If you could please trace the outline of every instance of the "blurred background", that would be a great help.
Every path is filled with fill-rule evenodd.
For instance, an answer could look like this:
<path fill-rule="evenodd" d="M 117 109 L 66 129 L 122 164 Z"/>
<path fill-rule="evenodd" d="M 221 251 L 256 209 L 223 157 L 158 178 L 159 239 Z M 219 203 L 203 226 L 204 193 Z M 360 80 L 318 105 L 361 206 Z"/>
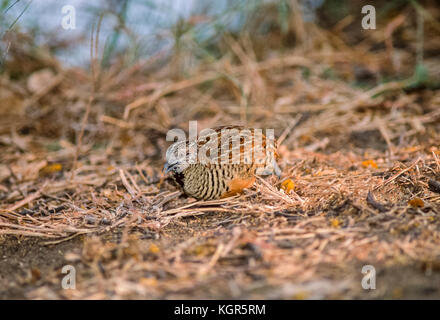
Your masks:
<path fill-rule="evenodd" d="M 2 0 L 0 22 L 1 29 L 2 115 L 2 133 L 10 132 L 11 126 L 22 132 L 38 131 L 38 123 L 44 123 L 42 135 L 60 138 L 76 144 L 80 130 L 80 120 L 90 92 L 94 92 L 94 106 L 87 116 L 89 124 L 84 128 L 85 139 L 105 136 L 116 127 L 130 133 L 130 126 L 139 128 L 147 110 L 156 110 L 147 128 L 161 134 L 173 126 L 184 126 L 189 119 L 202 120 L 223 113 L 224 121 L 284 128 L 289 126 L 289 117 L 301 116 L 303 123 L 311 112 L 321 113 L 324 105 L 344 102 L 350 93 L 327 93 L 328 81 L 334 81 L 329 87 L 344 85 L 352 95 L 388 83 L 385 88 L 377 88 L 378 92 L 400 89 L 438 88 L 440 79 L 438 6 L 435 1 L 374 1 L 376 29 L 362 29 L 362 8 L 368 1 L 319 0 L 241 1 L 146 1 L 134 0 L 112 1 L 12 1 Z M 187 112 L 183 114 L 178 105 L 164 99 L 188 87 L 183 93 L 188 102 L 180 102 Z M 268 72 L 284 68 L 286 72 L 272 79 Z M 324 126 L 307 132 L 313 134 L 326 130 Z M 73 28 L 63 28 L 63 19 L 68 21 Z M 294 136 L 290 142 L 297 146 L 296 140 L 303 132 Z M 72 6 L 74 12 L 68 10 L 63 13 L 64 6 Z M 333 130 L 339 127 L 332 122 L 328 124 Z M 284 96 L 290 89 L 296 93 Z M 394 81 L 404 81 L 404 83 L 389 84 Z M 14 114 L 21 117 L 11 121 Z M 255 65 L 266 60 L 262 67 Z M 360 119 L 353 119 L 353 125 Z M 73 19 L 66 18 L 72 13 Z"/>
<path fill-rule="evenodd" d="M 3 1 L 2 8 L 4 16 L 2 20 L 4 30 L 14 22 L 19 22 L 19 30 L 34 36 L 36 45 L 49 47 L 68 65 L 83 65 L 89 62 L 88 42 L 91 28 L 102 15 L 100 34 L 102 40 L 101 49 L 105 50 L 106 61 L 123 52 L 130 54 L 127 62 L 133 62 L 137 59 L 151 56 L 160 52 L 170 52 L 179 42 L 203 55 L 215 54 L 205 47 L 219 41 L 223 32 L 238 33 L 245 30 L 251 30 L 249 25 L 251 18 L 260 19 L 257 30 L 251 29 L 265 35 L 273 28 L 282 28 L 284 33 L 288 31 L 291 7 L 289 1 L 256 0 L 252 1 L 236 1 L 224 0 L 209 2 L 198 0 L 183 1 L 127 0 L 118 1 L 100 0 L 92 3 L 82 0 L 70 1 L 38 1 Z M 301 13 L 306 21 L 314 22 L 317 9 L 325 2 L 321 0 L 310 0 L 295 4 L 301 7 Z M 75 12 L 75 29 L 62 30 L 62 18 L 67 15 L 62 12 L 62 7 L 73 5 Z M 342 2 L 331 6 L 345 6 Z"/>

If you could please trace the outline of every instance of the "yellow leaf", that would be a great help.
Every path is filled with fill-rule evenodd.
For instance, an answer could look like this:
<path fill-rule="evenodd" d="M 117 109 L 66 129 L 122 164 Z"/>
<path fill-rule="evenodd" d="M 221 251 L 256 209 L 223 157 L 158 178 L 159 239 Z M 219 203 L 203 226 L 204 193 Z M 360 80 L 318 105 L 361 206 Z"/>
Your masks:
<path fill-rule="evenodd" d="M 307 299 L 309 295 L 308 292 L 301 291 L 299 292 L 295 294 L 294 294 L 292 298 L 295 300 L 303 300 Z"/>
<path fill-rule="evenodd" d="M 63 168 L 62 164 L 58 163 L 52 163 L 54 164 L 49 164 L 44 167 L 41 169 L 41 173 L 46 174 L 48 174 L 58 172 L 62 170 Z"/>
<path fill-rule="evenodd" d="M 341 224 L 341 221 L 339 219 L 335 218 L 331 219 L 330 222 L 331 226 L 335 228 L 339 228 Z"/>
<path fill-rule="evenodd" d="M 294 190 L 295 186 L 294 182 L 290 179 L 286 179 L 281 185 L 281 189 L 284 190 L 285 193 L 288 194 L 293 190 Z"/>
<path fill-rule="evenodd" d="M 157 282 L 158 283 L 156 278 L 141 278 L 140 280 L 140 284 L 146 287 L 157 286 Z"/>
<path fill-rule="evenodd" d="M 432 154 L 432 152 L 438 155 L 440 155 L 440 150 L 436 147 L 434 146 L 429 149 L 429 150 Z"/>
<path fill-rule="evenodd" d="M 198 256 L 206 256 L 211 255 L 214 253 L 215 249 L 216 248 L 209 244 L 203 244 L 201 245 L 196 246 L 192 248 L 191 249 L 191 254 L 194 254 Z"/>
<path fill-rule="evenodd" d="M 420 207 L 420 208 L 424 207 L 424 201 L 421 199 L 417 197 L 415 198 L 414 198 L 409 201 L 408 200 L 408 204 L 414 207 Z"/>
<path fill-rule="evenodd" d="M 413 153 L 418 151 L 424 148 L 421 146 L 413 146 L 411 147 L 403 148 L 402 151 L 406 153 Z"/>
<path fill-rule="evenodd" d="M 366 168 L 370 166 L 373 168 L 377 169 L 378 167 L 375 161 L 373 160 L 366 160 L 362 162 L 362 166 Z"/>
<path fill-rule="evenodd" d="M 149 248 L 149 252 L 155 254 L 159 253 L 160 251 L 159 247 L 157 245 L 153 244 L 151 244 Z"/>

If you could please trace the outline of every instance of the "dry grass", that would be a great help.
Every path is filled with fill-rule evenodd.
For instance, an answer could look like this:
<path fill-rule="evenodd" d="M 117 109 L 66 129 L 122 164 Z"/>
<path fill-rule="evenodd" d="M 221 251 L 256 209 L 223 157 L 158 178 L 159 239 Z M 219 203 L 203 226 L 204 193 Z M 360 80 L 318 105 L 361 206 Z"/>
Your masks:
<path fill-rule="evenodd" d="M 176 76 L 172 64 L 153 71 L 154 61 L 142 61 L 127 70 L 115 65 L 107 70 L 95 68 L 92 75 L 81 69 L 65 69 L 52 57 L 43 55 L 28 67 L 29 75 L 16 78 L 10 76 L 17 69 L 18 58 L 10 63 L 11 72 L 2 74 L 0 92 L 2 101 L 0 125 L 0 233 L 3 239 L 37 237 L 42 245 L 54 246 L 78 238 L 81 243 L 64 254 L 64 261 L 79 267 L 78 289 L 70 291 L 57 289 L 61 271 L 55 268 L 25 295 L 29 298 L 318 298 L 366 297 L 360 286 L 360 265 L 369 264 L 386 268 L 420 266 L 421 273 L 437 271 L 440 260 L 440 91 L 417 86 L 411 89 L 412 81 L 395 81 L 376 85 L 368 90 L 353 86 L 358 71 L 369 79 L 397 67 L 388 62 L 401 59 L 399 74 L 410 76 L 415 58 L 411 51 L 396 49 L 392 44 L 392 28 L 404 21 L 392 20 L 385 34 L 379 30 L 364 34 L 365 40 L 357 46 L 347 46 L 340 25 L 327 32 L 317 27 L 308 28 L 304 43 L 288 50 L 257 53 L 249 36 L 224 38 L 231 53 L 217 62 L 197 67 L 185 78 Z M 187 128 L 189 120 L 198 120 L 199 129 L 225 124 L 243 124 L 254 127 L 275 128 L 280 140 L 282 179 L 259 179 L 256 185 L 241 196 L 217 201 L 199 202 L 185 197 L 162 173 L 166 131 L 175 127 Z M 367 297 L 393 296 L 389 287 L 381 287 Z M 292 193 L 285 194 L 280 187 L 287 178 L 296 184 Z M 436 74 L 440 61 L 438 55 L 428 72 Z M 409 25 L 403 25 L 410 37 L 416 31 Z M 384 50 L 372 50 L 376 45 L 384 43 Z M 430 39 L 436 50 L 440 50 L 440 43 Z M 329 70 L 337 75 L 328 77 Z"/>

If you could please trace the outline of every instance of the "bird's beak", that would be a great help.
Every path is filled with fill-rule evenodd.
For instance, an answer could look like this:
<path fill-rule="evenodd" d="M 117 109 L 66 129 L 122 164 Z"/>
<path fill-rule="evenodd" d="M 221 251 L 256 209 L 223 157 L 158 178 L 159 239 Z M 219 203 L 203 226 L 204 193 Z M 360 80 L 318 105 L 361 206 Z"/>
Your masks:
<path fill-rule="evenodd" d="M 164 166 L 163 170 L 165 173 L 166 174 L 170 171 L 171 171 L 173 166 L 171 165 L 167 162 L 166 162 Z"/>

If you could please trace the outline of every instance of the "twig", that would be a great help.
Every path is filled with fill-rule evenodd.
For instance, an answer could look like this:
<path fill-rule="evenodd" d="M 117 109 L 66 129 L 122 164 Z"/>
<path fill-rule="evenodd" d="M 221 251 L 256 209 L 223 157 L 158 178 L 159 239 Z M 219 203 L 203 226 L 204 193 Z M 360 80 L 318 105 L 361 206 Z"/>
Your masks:
<path fill-rule="evenodd" d="M 37 199 L 41 196 L 41 192 L 39 191 L 37 191 L 11 206 L 5 210 L 1 210 L 6 212 L 10 211 L 13 211 Z"/>
<path fill-rule="evenodd" d="M 302 114 L 299 114 L 290 122 L 288 126 L 283 132 L 277 140 L 278 147 L 282 145 L 282 144 L 286 138 L 294 128 L 295 128 L 302 118 L 303 117 Z"/>
<path fill-rule="evenodd" d="M 123 169 L 119 169 L 119 172 L 121 180 L 123 184 L 132 197 L 136 197 L 137 192 L 135 190 L 130 184 L 127 179 L 124 173 Z"/>
<path fill-rule="evenodd" d="M 374 209 L 376 209 L 380 212 L 385 212 L 389 210 L 384 206 L 375 200 L 373 193 L 370 191 L 369 191 L 366 199 L 367 203 L 371 205 Z"/>
<path fill-rule="evenodd" d="M 415 161 L 410 165 L 410 166 L 396 174 L 391 177 L 382 183 L 372 189 L 375 191 L 386 185 L 387 185 L 401 175 L 406 172 L 412 169 L 421 159 L 421 157 L 420 157 Z"/>

